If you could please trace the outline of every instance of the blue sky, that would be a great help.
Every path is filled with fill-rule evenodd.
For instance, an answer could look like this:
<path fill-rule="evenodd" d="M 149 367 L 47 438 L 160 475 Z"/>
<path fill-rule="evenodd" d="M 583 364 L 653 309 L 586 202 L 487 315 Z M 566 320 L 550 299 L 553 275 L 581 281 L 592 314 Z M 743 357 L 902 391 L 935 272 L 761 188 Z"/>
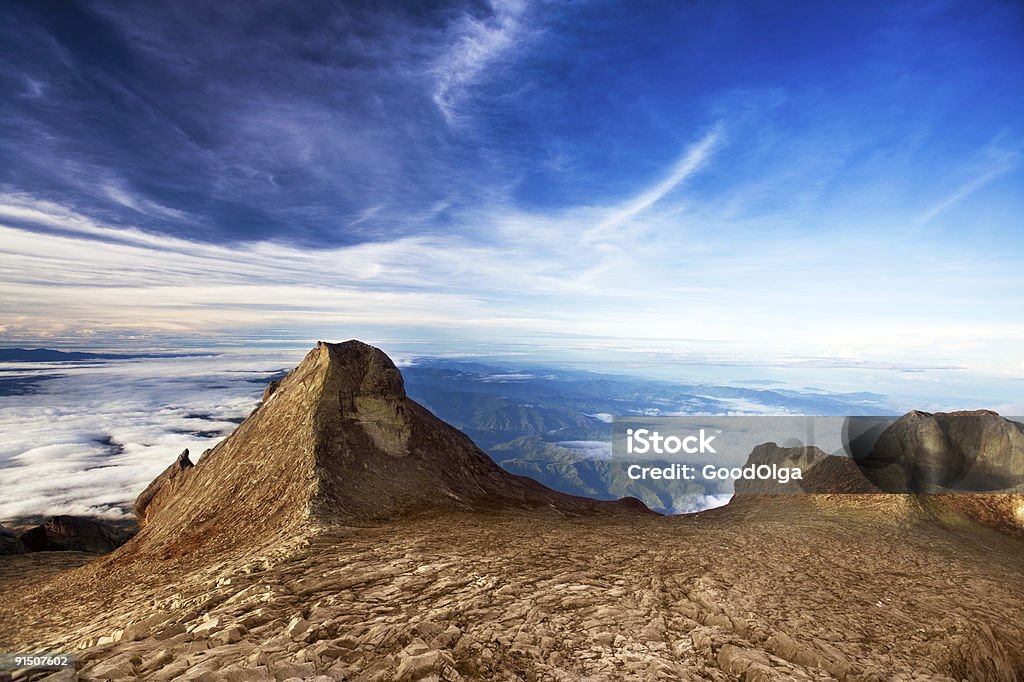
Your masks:
<path fill-rule="evenodd" d="M 804 3 L 514 2 L 478 3 L 19 3 L 7 8 L 0 30 L 0 162 L 0 341 L 3 345 L 150 346 L 359 337 L 378 342 L 456 351 L 503 347 L 645 352 L 674 363 L 968 372 L 1010 382 L 1024 377 L 1024 166 L 1024 8 L 1017 2 Z"/>

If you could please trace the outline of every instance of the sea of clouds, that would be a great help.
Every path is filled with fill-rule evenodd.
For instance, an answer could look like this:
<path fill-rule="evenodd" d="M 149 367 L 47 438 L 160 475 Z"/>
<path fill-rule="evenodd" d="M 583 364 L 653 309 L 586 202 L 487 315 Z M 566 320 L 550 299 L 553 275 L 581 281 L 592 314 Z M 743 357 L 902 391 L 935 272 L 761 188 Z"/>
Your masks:
<path fill-rule="evenodd" d="M 194 461 L 225 436 L 256 406 L 267 382 L 282 370 L 294 365 L 297 358 L 283 354 L 243 355 L 221 354 L 205 356 L 48 363 L 0 363 L 0 378 L 7 389 L 0 399 L 0 522 L 31 517 L 70 514 L 90 515 L 112 519 L 129 518 L 131 501 L 187 447 Z"/>
<path fill-rule="evenodd" d="M 226 436 L 255 408 L 267 383 L 297 364 L 306 350 L 259 350 L 251 349 L 184 356 L 122 358 L 67 362 L 0 362 L 0 523 L 66 514 L 95 516 L 114 520 L 132 518 L 131 505 L 138 494 L 187 447 L 194 462 Z M 753 399 L 706 396 L 701 401 L 714 400 L 719 412 L 756 414 L 788 412 L 776 403 L 762 404 Z M 611 442 L 595 440 L 567 440 L 557 443 L 582 457 L 603 460 L 611 457 Z M 505 384 L 553 378 L 518 372 L 492 373 L 484 370 L 479 382 L 493 386 L 497 395 Z M 675 513 L 687 513 L 726 503 L 729 497 L 701 496 L 681 501 Z M 603 424 L 612 421 L 612 414 L 600 413 L 590 416 Z M 399 353 L 395 363 L 407 367 L 415 361 Z M 848 409 L 858 412 L 856 401 Z"/>

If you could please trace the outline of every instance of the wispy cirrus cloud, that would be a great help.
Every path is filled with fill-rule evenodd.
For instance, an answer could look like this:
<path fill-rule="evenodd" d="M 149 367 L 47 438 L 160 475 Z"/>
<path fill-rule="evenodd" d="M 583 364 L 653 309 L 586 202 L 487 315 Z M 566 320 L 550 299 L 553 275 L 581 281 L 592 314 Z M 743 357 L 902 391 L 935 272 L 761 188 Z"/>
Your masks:
<path fill-rule="evenodd" d="M 106 339 L 128 330 L 140 338 L 175 335 L 209 340 L 291 330 L 291 337 L 439 338 L 451 334 L 499 345 L 511 332 L 519 340 L 552 345 L 661 350 L 689 361 L 770 365 L 876 368 L 951 365 L 973 371 L 988 371 L 1020 351 L 1024 325 L 999 314 L 999 306 L 981 307 L 970 292 L 981 287 L 1001 292 L 1022 281 L 1011 259 L 960 250 L 957 260 L 938 265 L 943 246 L 922 244 L 911 234 L 874 235 L 871 250 L 858 251 L 857 236 L 840 234 L 778 242 L 775 232 L 758 232 L 723 221 L 710 230 L 703 216 L 667 210 L 645 214 L 642 232 L 607 231 L 598 241 L 587 237 L 594 227 L 649 211 L 671 191 L 685 192 L 687 179 L 709 162 L 710 137 L 704 135 L 658 183 L 623 201 L 603 207 L 587 206 L 550 215 L 486 207 L 458 216 L 465 226 L 448 234 L 426 234 L 314 251 L 272 242 L 226 246 L 107 226 L 60 206 L 13 194 L 0 201 L 1 258 L 6 281 L 0 303 L 6 311 L 7 342 L 89 334 Z M 469 237 L 481 225 L 502 226 L 483 241 Z M 891 296 L 908 285 L 924 292 L 913 300 Z M 874 271 L 874 280 L 864 282 L 861 272 Z"/>
<path fill-rule="evenodd" d="M 708 161 L 721 134 L 719 130 L 713 130 L 702 137 L 698 142 L 687 149 L 677 161 L 665 178 L 610 211 L 608 215 L 601 223 L 587 231 L 586 238 L 592 240 L 607 234 L 610 230 L 621 227 L 623 223 L 634 218 L 651 207 L 698 170 Z"/>
<path fill-rule="evenodd" d="M 803 12 L 783 4 L 760 16 L 714 5 L 571 3 L 305 3 L 288 5 L 124 4 L 90 1 L 13 7 L 0 29 L 7 59 L 0 63 L 1 156 L 0 326 L 5 344 L 46 340 L 264 338 L 362 335 L 484 345 L 509 341 L 665 351 L 664 357 L 784 365 L 809 360 L 830 367 L 960 367 L 994 372 L 1020 371 L 1020 315 L 1009 314 L 1020 287 L 1019 164 L 999 161 L 1022 132 L 1011 113 L 1024 86 L 1014 13 L 1000 5 L 972 17 L 884 5 L 849 13 L 828 4 Z"/>
<path fill-rule="evenodd" d="M 433 69 L 437 81 L 432 98 L 450 126 L 460 122 L 459 106 L 467 91 L 480 79 L 489 68 L 495 67 L 498 62 L 523 39 L 527 31 L 524 22 L 528 7 L 528 0 L 495 0 L 490 3 L 491 15 L 483 18 L 466 14 L 451 27 L 452 45 L 436 60 Z"/>
<path fill-rule="evenodd" d="M 980 153 L 980 160 L 968 164 L 971 176 L 918 218 L 918 223 L 922 225 L 928 224 L 945 211 L 979 190 L 995 179 L 1010 172 L 1018 166 L 1020 155 L 1018 150 L 1007 146 L 998 137 L 983 148 Z"/>

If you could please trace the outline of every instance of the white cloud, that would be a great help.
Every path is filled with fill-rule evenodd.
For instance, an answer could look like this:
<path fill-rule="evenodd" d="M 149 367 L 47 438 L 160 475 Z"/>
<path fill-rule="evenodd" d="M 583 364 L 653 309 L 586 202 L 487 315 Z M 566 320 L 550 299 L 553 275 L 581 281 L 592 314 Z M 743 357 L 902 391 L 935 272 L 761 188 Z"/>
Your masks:
<path fill-rule="evenodd" d="M 958 187 L 918 218 L 918 224 L 926 225 L 948 209 L 982 188 L 996 178 L 1012 170 L 1017 166 L 1019 155 L 1016 151 L 1001 147 L 998 137 L 980 151 L 982 160 L 973 164 L 974 172 L 972 176 L 961 183 Z"/>
<path fill-rule="evenodd" d="M 635 217 L 651 207 L 703 166 L 710 157 L 720 136 L 719 132 L 713 131 L 706 134 L 699 142 L 688 148 L 678 160 L 666 177 L 628 201 L 614 208 L 603 222 L 588 231 L 586 236 L 588 240 L 594 240 L 602 236 L 607 236 L 610 230 Z"/>
<path fill-rule="evenodd" d="M 4 311 L 0 341 L 8 344 L 91 335 L 92 340 L 122 336 L 207 338 L 291 334 L 291 338 L 367 336 L 373 338 L 461 339 L 456 345 L 518 342 L 543 347 L 655 353 L 687 362 L 833 368 L 951 367 L 1003 376 L 1008 368 L 1024 366 L 1024 323 L 1005 309 L 1024 283 L 1013 253 L 993 254 L 924 239 L 891 225 L 844 230 L 786 232 L 768 223 L 735 221 L 687 209 L 673 193 L 694 173 L 710 165 L 721 137 L 712 131 L 698 139 L 658 181 L 624 202 L 539 213 L 519 210 L 498 203 L 452 213 L 452 230 L 319 250 L 266 241 L 234 245 L 203 243 L 107 225 L 58 205 L 23 195 L 0 195 L 0 310 Z"/>
<path fill-rule="evenodd" d="M 678 497 L 674 501 L 676 505 L 672 512 L 674 514 L 686 514 L 695 513 L 726 505 L 731 499 L 733 494 L 720 494 L 694 495 Z"/>
<path fill-rule="evenodd" d="M 456 125 L 460 119 L 458 108 L 468 89 L 480 80 L 486 69 L 491 66 L 505 53 L 512 49 L 522 37 L 524 30 L 522 22 L 527 6 L 524 0 L 494 0 L 490 5 L 493 15 L 483 20 L 467 15 L 463 16 L 453 28 L 452 46 L 437 61 L 433 69 L 436 80 L 433 100 L 449 125 Z"/>
<path fill-rule="evenodd" d="M 553 444 L 570 451 L 574 454 L 587 459 L 600 460 L 610 460 L 612 457 L 612 446 L 610 442 L 604 441 L 580 440 L 572 441 L 558 441 Z"/>
<path fill-rule="evenodd" d="M 185 212 L 169 208 L 147 199 L 134 195 L 119 183 L 114 180 L 101 185 L 102 193 L 118 204 L 148 216 L 171 219 L 182 221 L 186 220 L 190 217 Z"/>
<path fill-rule="evenodd" d="M 249 355 L 243 356 L 193 357 L 26 366 L 4 365 L 5 377 L 19 371 L 23 376 L 52 377 L 41 384 L 39 393 L 0 397 L 0 432 L 5 434 L 0 446 L 0 521 L 32 515 L 82 514 L 113 518 L 131 516 L 128 507 L 141 490 L 185 448 L 189 448 L 194 461 L 227 434 L 253 409 L 264 387 L 263 378 L 272 371 L 293 365 L 297 358 L 290 355 Z"/>

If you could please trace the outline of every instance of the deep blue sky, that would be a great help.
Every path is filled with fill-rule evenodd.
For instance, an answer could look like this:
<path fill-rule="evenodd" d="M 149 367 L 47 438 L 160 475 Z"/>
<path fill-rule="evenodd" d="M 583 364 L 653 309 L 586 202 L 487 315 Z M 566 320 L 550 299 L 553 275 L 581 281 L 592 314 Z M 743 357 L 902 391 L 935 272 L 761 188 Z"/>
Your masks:
<path fill-rule="evenodd" d="M 821 209 L 844 200 L 867 210 L 890 206 L 926 210 L 934 186 L 957 187 L 957 166 L 1019 151 L 1024 84 L 1024 9 L 1020 3 L 905 3 L 614 3 L 604 2 L 498 6 L 418 2 L 381 10 L 390 3 L 13 3 L 6 8 L 2 34 L 3 184 L 108 221 L 215 242 L 275 239 L 325 247 L 426 230 L 451 230 L 458 209 L 501 201 L 531 211 L 624 199 L 657 179 L 693 139 L 717 124 L 725 126 L 729 141 L 716 172 L 708 172 L 693 188 L 706 198 L 726 201 L 737 189 L 769 177 L 789 176 L 788 195 L 757 197 L 751 209 Z M 988 191 L 1010 190 L 1008 177 Z"/>
<path fill-rule="evenodd" d="M 461 338 L 654 347 L 675 356 L 759 363 L 788 359 L 980 368 L 990 372 L 1024 374 L 1021 294 L 1024 245 L 1024 5 L 1018 2 L 522 2 L 497 3 L 8 2 L 0 29 L 0 176 L 3 273 L 1 341 L 184 338 L 200 335 L 397 337 L 430 341 Z"/>

